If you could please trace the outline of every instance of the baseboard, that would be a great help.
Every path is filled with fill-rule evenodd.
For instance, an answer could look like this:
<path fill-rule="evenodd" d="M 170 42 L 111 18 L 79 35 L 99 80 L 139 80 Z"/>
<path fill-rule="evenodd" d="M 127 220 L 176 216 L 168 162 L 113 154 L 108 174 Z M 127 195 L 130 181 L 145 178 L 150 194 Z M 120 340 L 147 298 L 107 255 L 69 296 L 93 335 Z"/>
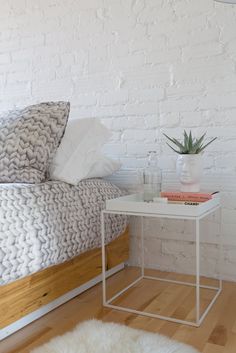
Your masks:
<path fill-rule="evenodd" d="M 11 324 L 0 330 L 0 341 L 7 337 L 31 323 L 51 311 L 70 300 L 85 291 L 102 281 L 102 275 L 98 276 L 79 287 L 74 289 L 73 290 L 58 298 L 50 303 L 31 313 Z M 108 277 L 123 269 L 124 267 L 124 263 L 122 263 L 107 271 L 106 276 Z"/>

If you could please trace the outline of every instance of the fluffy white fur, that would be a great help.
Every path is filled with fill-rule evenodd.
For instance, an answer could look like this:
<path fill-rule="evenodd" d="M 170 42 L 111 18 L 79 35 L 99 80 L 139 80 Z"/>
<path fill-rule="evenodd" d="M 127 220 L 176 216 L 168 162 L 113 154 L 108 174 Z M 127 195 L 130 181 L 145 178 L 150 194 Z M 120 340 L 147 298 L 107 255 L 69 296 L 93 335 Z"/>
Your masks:
<path fill-rule="evenodd" d="M 91 320 L 78 325 L 74 330 L 54 339 L 42 346 L 32 351 L 31 353 L 197 353 L 197 351 L 191 347 L 184 344 L 180 343 L 158 334 L 148 333 L 144 331 L 129 328 L 125 326 L 112 323 L 102 323 L 101 321 Z"/>

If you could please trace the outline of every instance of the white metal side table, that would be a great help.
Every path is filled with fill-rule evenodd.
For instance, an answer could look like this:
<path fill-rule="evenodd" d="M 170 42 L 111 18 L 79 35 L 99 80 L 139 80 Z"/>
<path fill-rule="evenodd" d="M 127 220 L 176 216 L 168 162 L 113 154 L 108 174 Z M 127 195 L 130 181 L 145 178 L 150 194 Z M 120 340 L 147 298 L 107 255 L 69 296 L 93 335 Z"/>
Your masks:
<path fill-rule="evenodd" d="M 139 315 L 147 316 L 152 318 L 156 318 L 197 327 L 201 325 L 206 316 L 220 294 L 222 290 L 222 281 L 219 274 L 218 279 L 218 286 L 201 285 L 200 281 L 200 263 L 201 259 L 200 254 L 200 221 L 211 214 L 219 210 L 219 225 L 221 225 L 221 213 L 220 198 L 216 198 L 196 206 L 183 205 L 168 203 L 169 204 L 143 202 L 143 194 L 134 194 L 106 201 L 106 209 L 102 211 L 101 219 L 102 237 L 102 267 L 103 289 L 103 305 L 110 308 Z M 144 240 L 143 217 L 162 218 L 184 220 L 190 220 L 195 221 L 196 261 L 196 278 L 195 283 L 185 282 L 163 278 L 148 276 L 145 275 L 144 250 Z M 141 274 L 137 279 L 107 300 L 106 279 L 106 264 L 105 241 L 105 216 L 108 214 L 115 214 L 141 217 L 142 222 L 141 231 Z M 123 294 L 133 286 L 143 279 L 156 280 L 182 285 L 195 287 L 196 295 L 195 303 L 196 315 L 196 321 L 183 320 L 172 317 L 160 315 L 156 313 L 147 312 L 113 304 L 112 302 Z M 214 296 L 202 314 L 200 311 L 200 289 L 202 288 L 216 291 Z"/>

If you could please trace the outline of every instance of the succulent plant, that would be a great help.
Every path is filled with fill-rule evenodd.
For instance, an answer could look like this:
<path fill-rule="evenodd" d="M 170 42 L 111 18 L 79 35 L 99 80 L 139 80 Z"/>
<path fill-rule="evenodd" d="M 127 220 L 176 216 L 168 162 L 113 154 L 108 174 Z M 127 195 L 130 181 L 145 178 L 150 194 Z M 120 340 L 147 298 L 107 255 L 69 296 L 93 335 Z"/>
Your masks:
<path fill-rule="evenodd" d="M 179 154 L 197 154 L 201 153 L 204 149 L 217 139 L 217 137 L 213 138 L 209 143 L 204 144 L 204 140 L 206 136 L 205 132 L 199 139 L 195 138 L 193 138 L 191 130 L 190 131 L 188 135 L 184 129 L 184 142 L 182 143 L 176 139 L 174 138 L 169 137 L 168 135 L 164 134 L 164 136 L 176 146 L 180 149 L 178 150 L 174 148 L 168 143 L 167 144 L 172 150 Z"/>

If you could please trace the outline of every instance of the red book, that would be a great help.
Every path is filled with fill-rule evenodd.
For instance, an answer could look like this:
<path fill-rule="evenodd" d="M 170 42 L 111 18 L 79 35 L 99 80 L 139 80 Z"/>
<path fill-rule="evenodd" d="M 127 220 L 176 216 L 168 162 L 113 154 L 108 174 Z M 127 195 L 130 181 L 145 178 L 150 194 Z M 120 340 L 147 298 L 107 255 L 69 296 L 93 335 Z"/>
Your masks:
<path fill-rule="evenodd" d="M 169 191 L 165 191 L 161 192 L 161 197 L 167 198 L 170 201 L 181 201 L 200 202 L 205 202 L 212 199 L 217 192 L 201 192 L 197 193 L 189 192 Z"/>

